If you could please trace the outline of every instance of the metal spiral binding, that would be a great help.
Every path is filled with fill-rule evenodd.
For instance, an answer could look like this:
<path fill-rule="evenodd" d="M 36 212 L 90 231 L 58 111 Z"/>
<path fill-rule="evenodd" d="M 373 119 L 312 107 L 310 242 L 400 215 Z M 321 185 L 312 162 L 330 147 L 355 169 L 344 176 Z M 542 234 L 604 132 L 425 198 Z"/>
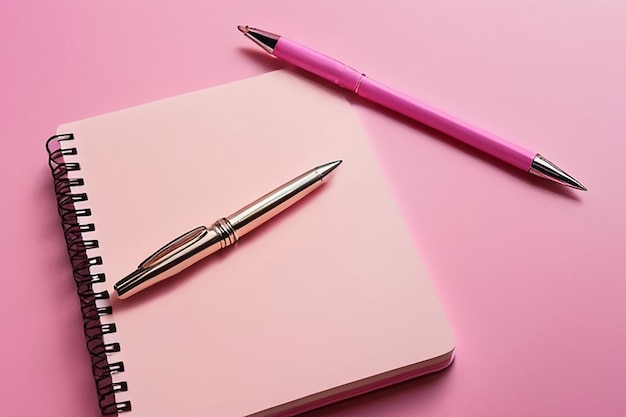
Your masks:
<path fill-rule="evenodd" d="M 64 157 L 77 155 L 76 148 L 62 149 L 60 142 L 74 139 L 73 133 L 53 136 L 47 141 L 46 146 L 49 156 L 49 165 L 52 173 L 57 200 L 58 210 L 60 216 L 79 297 L 81 302 L 81 308 L 87 345 L 91 356 L 92 370 L 96 384 L 102 415 L 114 415 L 131 410 L 130 401 L 116 402 L 115 394 L 127 391 L 127 382 L 113 382 L 112 375 L 124 371 L 124 362 L 109 362 L 109 355 L 120 351 L 120 343 L 105 343 L 102 335 L 116 332 L 116 326 L 112 323 L 102 323 L 100 317 L 112 314 L 112 308 L 108 306 L 97 306 L 97 300 L 109 299 L 108 291 L 95 292 L 92 284 L 105 282 L 105 273 L 91 273 L 91 266 L 102 265 L 102 258 L 98 256 L 89 256 L 87 251 L 98 248 L 99 244 L 97 240 L 85 240 L 82 233 L 92 232 L 96 229 L 94 223 L 80 224 L 79 219 L 91 216 L 91 210 L 87 208 L 76 208 L 75 203 L 89 200 L 86 193 L 77 193 L 72 190 L 84 185 L 83 178 L 72 178 L 73 173 L 80 170 L 80 164 L 76 162 L 66 162 Z"/>

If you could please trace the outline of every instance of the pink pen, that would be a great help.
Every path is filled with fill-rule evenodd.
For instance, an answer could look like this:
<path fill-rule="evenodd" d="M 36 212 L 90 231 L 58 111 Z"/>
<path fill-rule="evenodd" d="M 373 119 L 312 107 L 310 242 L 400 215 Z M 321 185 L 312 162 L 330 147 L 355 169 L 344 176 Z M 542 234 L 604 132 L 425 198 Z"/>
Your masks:
<path fill-rule="evenodd" d="M 529 173 L 546 178 L 579 190 L 588 190 L 581 183 L 542 156 L 487 132 L 463 122 L 428 105 L 389 88 L 367 77 L 362 73 L 338 61 L 286 38 L 266 31 L 246 26 L 237 26 L 242 33 L 269 53 L 291 64 L 323 78 L 364 98 L 433 128 Z"/>

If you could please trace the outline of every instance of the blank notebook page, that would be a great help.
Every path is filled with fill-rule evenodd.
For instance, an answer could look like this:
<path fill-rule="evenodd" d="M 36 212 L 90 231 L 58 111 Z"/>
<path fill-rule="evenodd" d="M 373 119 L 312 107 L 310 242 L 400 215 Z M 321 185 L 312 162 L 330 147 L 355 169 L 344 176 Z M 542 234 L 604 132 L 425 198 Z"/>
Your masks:
<path fill-rule="evenodd" d="M 75 139 L 63 147 L 76 147 L 79 161 L 89 200 L 76 206 L 91 208 L 96 230 L 83 236 L 100 242 L 92 254 L 101 256 L 104 264 L 91 269 L 106 274 L 107 282 L 94 285 L 96 291 L 109 290 L 114 315 L 103 318 L 116 324 L 117 332 L 105 336 L 105 341 L 119 341 L 122 351 L 111 355 L 110 362 L 124 361 L 125 372 L 114 375 L 114 380 L 128 381 L 128 391 L 117 396 L 133 404 L 129 417 L 271 415 L 286 404 L 305 406 L 349 384 L 391 380 L 399 370 L 431 366 L 446 356 L 451 360 L 455 340 L 423 265 L 393 201 L 353 109 L 342 95 L 323 85 L 283 70 L 61 126 L 58 133 L 73 132 Z M 212 224 L 294 177 L 318 165 L 339 159 L 344 161 L 330 181 L 268 223 L 242 238 L 237 244 L 205 259 L 178 275 L 124 301 L 116 299 L 112 286 L 156 249 L 195 226 Z"/>

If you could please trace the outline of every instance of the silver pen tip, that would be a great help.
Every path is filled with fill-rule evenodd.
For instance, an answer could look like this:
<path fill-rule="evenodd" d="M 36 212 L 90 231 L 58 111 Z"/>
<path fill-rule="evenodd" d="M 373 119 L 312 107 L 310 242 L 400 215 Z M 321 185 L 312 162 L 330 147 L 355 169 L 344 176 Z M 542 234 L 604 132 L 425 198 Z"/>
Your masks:
<path fill-rule="evenodd" d="M 319 166 L 315 168 L 316 171 L 320 177 L 322 181 L 326 181 L 329 179 L 329 175 L 342 163 L 342 160 L 335 160 L 337 161 L 330 162 Z"/>
<path fill-rule="evenodd" d="M 557 166 L 538 153 L 533 160 L 529 173 L 551 180 L 578 190 L 587 191 L 587 188 L 580 182 Z"/>
<path fill-rule="evenodd" d="M 267 52 L 273 54 L 276 46 L 280 37 L 279 35 L 246 25 L 237 26 L 238 30 L 255 43 Z"/>

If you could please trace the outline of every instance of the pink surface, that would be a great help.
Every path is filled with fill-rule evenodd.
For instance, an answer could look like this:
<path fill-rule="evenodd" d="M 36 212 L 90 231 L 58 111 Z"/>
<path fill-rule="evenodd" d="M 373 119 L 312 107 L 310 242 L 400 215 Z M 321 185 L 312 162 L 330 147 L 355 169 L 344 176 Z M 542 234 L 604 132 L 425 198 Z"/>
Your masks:
<path fill-rule="evenodd" d="M 311 413 L 316 416 L 450 416 L 519 415 L 619 416 L 626 414 L 625 318 L 626 175 L 623 112 L 626 107 L 626 4 L 614 1 L 498 1 L 494 0 L 423 2 L 387 1 L 249 2 L 186 1 L 172 2 L 31 2 L 4 2 L 0 7 L 2 65 L 0 69 L 0 109 L 5 157 L 2 202 L 0 318 L 2 365 L 0 403 L 4 414 L 14 416 L 96 417 L 98 410 L 75 297 L 43 146 L 59 123 L 262 73 L 281 65 L 259 51 L 235 29 L 237 24 L 249 24 L 275 31 L 338 58 L 382 82 L 471 123 L 544 154 L 588 186 L 588 193 L 571 192 L 516 171 L 457 142 L 354 98 L 361 121 L 372 139 L 457 336 L 457 359 L 447 371 Z"/>

